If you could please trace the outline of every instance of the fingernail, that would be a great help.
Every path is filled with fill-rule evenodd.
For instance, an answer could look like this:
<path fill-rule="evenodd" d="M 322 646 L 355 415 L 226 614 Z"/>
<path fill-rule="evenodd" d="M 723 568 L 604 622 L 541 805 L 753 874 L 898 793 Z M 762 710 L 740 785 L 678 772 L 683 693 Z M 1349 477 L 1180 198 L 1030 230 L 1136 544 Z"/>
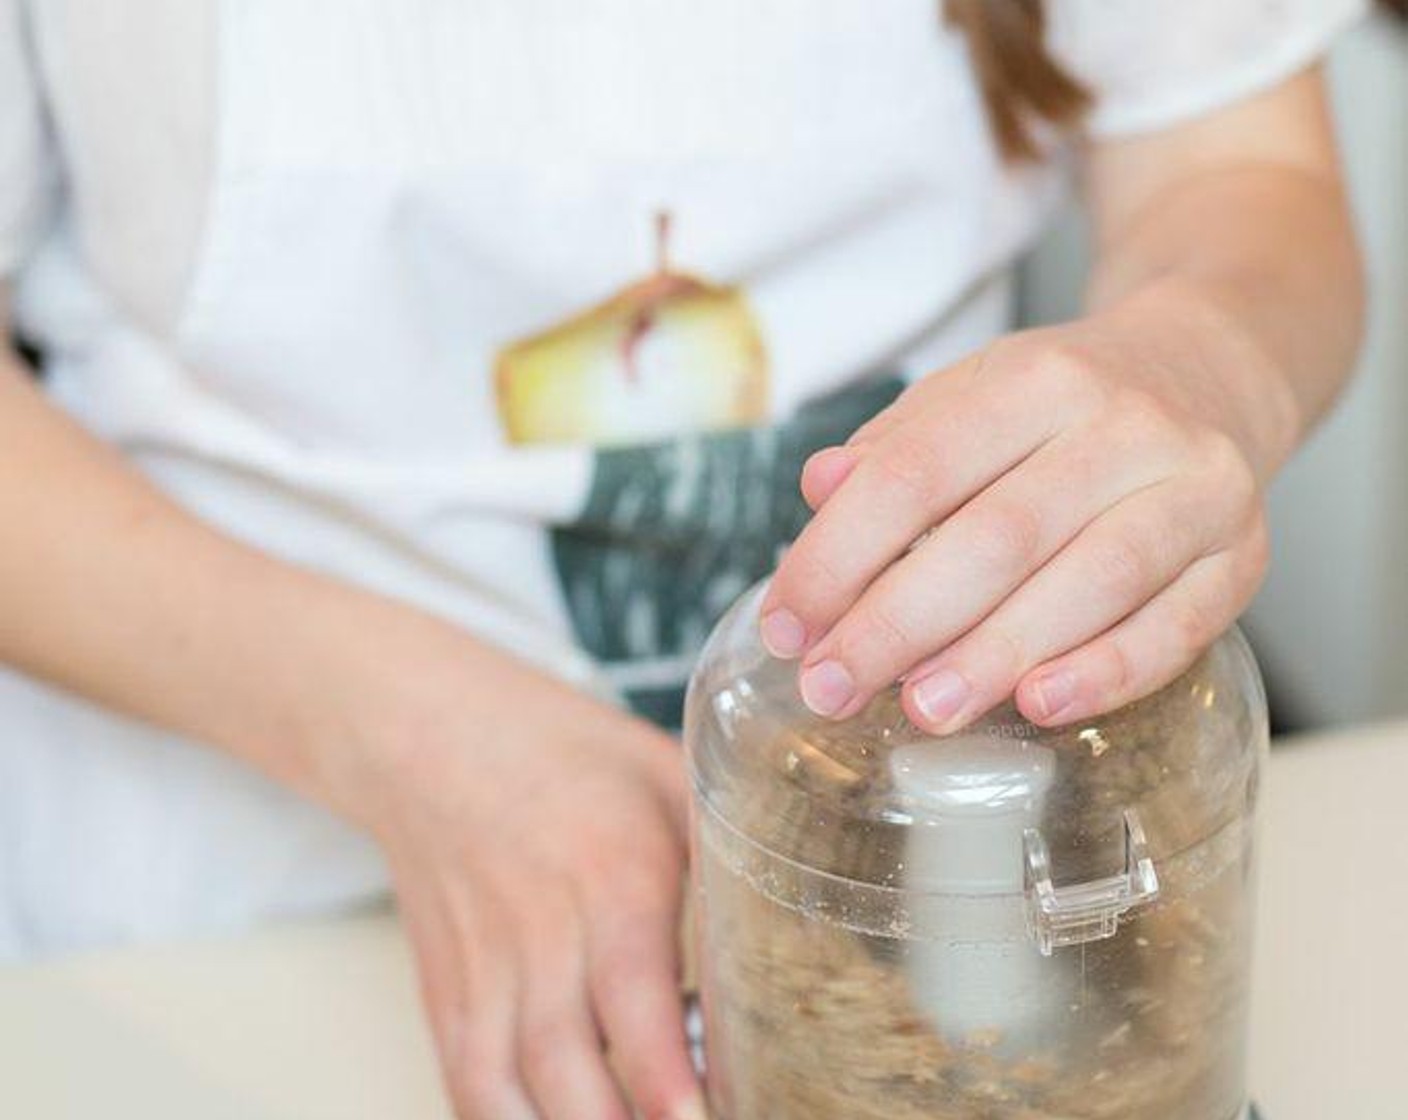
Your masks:
<path fill-rule="evenodd" d="M 709 1120 L 708 1112 L 702 1098 L 696 1097 L 684 1103 L 674 1111 L 672 1120 Z"/>
<path fill-rule="evenodd" d="M 1036 680 L 1032 687 L 1041 719 L 1051 719 L 1056 717 L 1073 703 L 1076 697 L 1078 683 L 1075 674 L 1069 670 L 1061 669 L 1052 672 Z"/>
<path fill-rule="evenodd" d="M 784 608 L 777 608 L 765 614 L 760 621 L 760 634 L 764 645 L 773 656 L 786 659 L 795 658 L 804 651 L 806 640 L 805 626 L 796 616 Z"/>
<path fill-rule="evenodd" d="M 822 716 L 833 716 L 845 707 L 855 695 L 855 683 L 849 671 L 837 661 L 827 659 L 801 672 L 799 685 L 803 701 L 815 713 Z"/>
<path fill-rule="evenodd" d="M 951 669 L 943 669 L 931 675 L 913 683 L 911 695 L 915 706 L 927 722 L 933 725 L 940 725 L 954 717 L 962 708 L 971 694 L 970 686 L 963 676 Z"/>

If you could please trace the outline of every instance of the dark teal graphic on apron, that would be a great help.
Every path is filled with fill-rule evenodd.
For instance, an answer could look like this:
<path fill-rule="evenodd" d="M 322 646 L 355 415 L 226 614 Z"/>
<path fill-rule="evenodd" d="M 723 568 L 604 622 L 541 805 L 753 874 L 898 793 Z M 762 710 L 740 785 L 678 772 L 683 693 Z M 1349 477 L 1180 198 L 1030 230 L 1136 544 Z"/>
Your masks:
<path fill-rule="evenodd" d="M 717 619 L 741 592 L 772 570 L 778 549 L 792 540 L 811 514 L 799 494 L 798 480 L 803 462 L 818 449 L 839 443 L 896 397 L 905 384 L 897 375 L 871 377 L 803 406 L 790 420 L 776 426 L 696 434 L 656 444 L 599 450 L 588 498 L 579 518 L 552 530 L 552 551 L 566 602 L 580 642 L 600 663 L 635 712 L 668 728 L 679 727 L 685 684 L 694 658 Z"/>

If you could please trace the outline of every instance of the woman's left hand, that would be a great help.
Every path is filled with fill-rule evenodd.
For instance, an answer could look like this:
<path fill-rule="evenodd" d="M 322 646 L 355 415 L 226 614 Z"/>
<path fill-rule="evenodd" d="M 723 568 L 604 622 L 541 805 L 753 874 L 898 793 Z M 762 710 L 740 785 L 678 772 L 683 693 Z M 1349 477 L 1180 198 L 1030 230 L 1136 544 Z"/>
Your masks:
<path fill-rule="evenodd" d="M 816 513 L 778 568 L 763 604 L 762 639 L 776 656 L 801 658 L 799 685 L 807 705 L 821 715 L 843 719 L 899 678 L 908 717 L 933 732 L 953 732 L 1011 696 L 1024 717 L 1046 727 L 1088 717 L 1143 697 L 1174 678 L 1239 615 L 1260 583 L 1268 557 L 1261 488 L 1283 449 L 1267 445 L 1268 418 L 1285 406 L 1274 368 L 1226 323 L 1185 301 L 1149 298 L 1068 325 L 1011 335 L 958 365 L 919 381 L 846 443 L 813 455 L 802 475 L 802 492 Z"/>

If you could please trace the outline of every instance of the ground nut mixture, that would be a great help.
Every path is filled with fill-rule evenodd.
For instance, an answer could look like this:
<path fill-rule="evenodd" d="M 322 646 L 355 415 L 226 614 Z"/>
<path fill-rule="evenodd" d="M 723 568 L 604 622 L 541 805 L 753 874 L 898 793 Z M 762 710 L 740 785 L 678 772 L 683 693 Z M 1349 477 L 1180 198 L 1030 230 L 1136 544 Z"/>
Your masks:
<path fill-rule="evenodd" d="M 866 792 L 846 781 L 897 713 L 880 710 L 862 724 L 820 731 L 831 738 L 820 757 L 808 760 L 796 734 L 774 735 L 758 751 L 786 751 L 807 774 L 749 806 L 748 819 L 722 823 L 707 810 L 699 812 L 696 881 L 705 901 L 700 914 L 712 1105 L 717 1120 L 1231 1120 L 1240 1112 L 1250 936 L 1250 822 L 1237 811 L 1214 834 L 1160 859 L 1161 901 L 1121 926 L 1115 938 L 1059 950 L 1041 967 L 1076 972 L 1073 1001 L 1053 1014 L 1054 1028 L 1015 1047 L 999 1025 L 946 1039 L 911 999 L 904 962 L 912 941 L 878 933 L 873 913 L 860 933 L 842 905 L 833 902 L 798 865 L 819 866 L 835 877 L 865 879 L 896 854 L 896 837 L 841 812 L 817 814 L 816 795 L 823 791 L 837 806 Z M 1098 752 L 1100 765 L 1083 768 L 1090 780 L 1047 806 L 1044 827 L 1054 846 L 1069 843 L 1074 799 L 1096 809 L 1138 804 L 1151 816 L 1150 834 L 1178 838 L 1208 818 L 1206 799 L 1246 793 L 1169 780 L 1170 773 L 1191 773 L 1210 736 L 1187 725 L 1177 693 L 1130 709 L 1110 725 L 1109 741 L 1073 738 L 1060 749 Z M 793 862 L 766 859 L 745 834 L 791 856 Z M 1109 875 L 1108 850 L 1088 870 Z M 1197 689 L 1197 667 L 1174 688 Z"/>

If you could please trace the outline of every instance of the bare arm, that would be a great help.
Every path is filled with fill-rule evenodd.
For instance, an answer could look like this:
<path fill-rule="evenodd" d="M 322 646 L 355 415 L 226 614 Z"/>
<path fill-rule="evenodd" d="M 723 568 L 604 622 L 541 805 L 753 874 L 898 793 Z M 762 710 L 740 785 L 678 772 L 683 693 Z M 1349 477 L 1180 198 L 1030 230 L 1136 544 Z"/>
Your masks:
<path fill-rule="evenodd" d="M 320 744 L 355 738 L 360 677 L 368 681 L 399 642 L 437 637 L 434 623 L 370 596 L 277 562 L 212 531 L 176 507 L 119 458 L 45 401 L 12 348 L 0 353 L 0 660 L 129 714 L 216 744 L 312 794 L 331 795 Z M 472 644 L 457 642 L 456 657 L 476 656 Z M 317 697 L 320 688 L 348 690 L 343 697 Z"/>
<path fill-rule="evenodd" d="M 1185 303 L 1188 314 L 1208 316 L 1213 333 L 1257 353 L 1245 383 L 1227 386 L 1245 396 L 1269 470 L 1279 465 L 1326 410 L 1351 371 L 1362 328 L 1364 296 L 1360 264 L 1346 202 L 1322 75 L 1312 70 L 1276 90 L 1171 132 L 1096 146 L 1087 156 L 1087 193 L 1095 227 L 1096 267 L 1088 299 L 1093 312 L 1143 297 Z"/>
<path fill-rule="evenodd" d="M 1171 680 L 1234 620 L 1258 588 L 1268 557 L 1262 501 L 1264 485 L 1326 408 L 1350 372 L 1363 317 L 1359 267 L 1318 73 L 1310 72 L 1235 106 L 1147 138 L 1097 145 L 1086 155 L 1086 183 L 1099 245 L 1088 314 L 1067 324 L 1010 335 L 947 371 L 922 379 L 842 447 L 827 449 L 809 461 L 801 483 L 816 514 L 780 567 L 764 604 L 763 638 L 778 655 L 799 657 L 801 695 L 821 715 L 844 719 L 901 676 L 906 711 L 915 722 L 939 733 L 957 730 L 1012 695 L 1026 718 L 1047 726 L 1080 720 L 1140 698 Z"/>
<path fill-rule="evenodd" d="M 677 913 L 683 857 L 683 777 L 676 746 L 652 727 L 586 698 L 418 611 L 283 563 L 228 539 L 189 516 L 45 400 L 10 349 L 0 349 L 0 659 L 86 697 L 225 749 L 370 829 L 385 849 L 420 969 L 424 999 L 457 1111 L 466 1116 L 628 1119 L 627 1107 L 603 1052 L 603 1037 L 615 1054 L 621 1083 L 642 1112 L 685 1119 L 703 1115 L 685 1044 L 677 986 Z"/>

